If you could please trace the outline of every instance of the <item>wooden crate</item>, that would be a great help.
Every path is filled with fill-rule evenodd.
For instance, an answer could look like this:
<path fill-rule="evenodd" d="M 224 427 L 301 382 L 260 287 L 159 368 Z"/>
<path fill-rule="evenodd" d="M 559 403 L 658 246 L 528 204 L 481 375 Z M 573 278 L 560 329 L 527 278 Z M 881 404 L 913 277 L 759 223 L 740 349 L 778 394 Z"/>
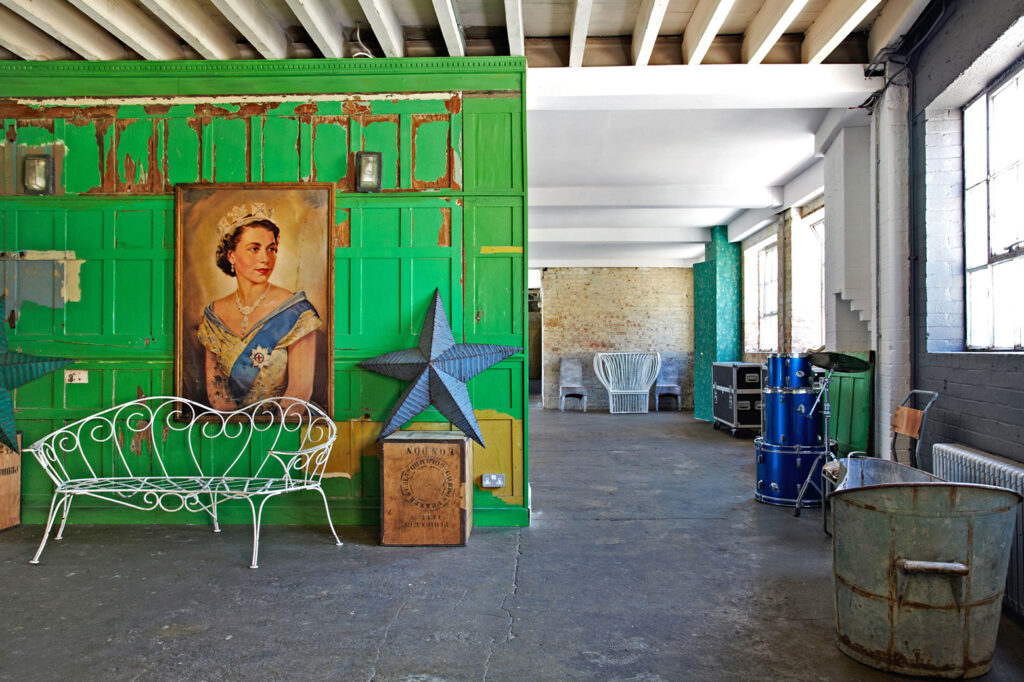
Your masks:
<path fill-rule="evenodd" d="M 383 441 L 381 463 L 381 544 L 387 545 L 466 545 L 472 526 L 473 482 L 472 441 L 459 431 L 403 431 L 389 436 Z"/>
<path fill-rule="evenodd" d="M 20 524 L 21 470 L 21 457 L 20 452 L 12 450 L 5 445 L 0 444 L 0 531 Z"/>

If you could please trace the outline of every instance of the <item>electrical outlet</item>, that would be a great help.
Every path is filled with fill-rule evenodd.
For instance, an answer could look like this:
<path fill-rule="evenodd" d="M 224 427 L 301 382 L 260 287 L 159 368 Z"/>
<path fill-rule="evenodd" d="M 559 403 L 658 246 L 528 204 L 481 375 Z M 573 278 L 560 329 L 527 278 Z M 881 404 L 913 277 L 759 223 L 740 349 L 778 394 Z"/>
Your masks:
<path fill-rule="evenodd" d="M 88 370 L 65 370 L 65 384 L 83 384 L 88 383 Z"/>
<path fill-rule="evenodd" d="M 505 475 L 501 473 L 492 473 L 488 474 L 483 474 L 481 486 L 484 488 L 501 488 L 505 486 Z"/>

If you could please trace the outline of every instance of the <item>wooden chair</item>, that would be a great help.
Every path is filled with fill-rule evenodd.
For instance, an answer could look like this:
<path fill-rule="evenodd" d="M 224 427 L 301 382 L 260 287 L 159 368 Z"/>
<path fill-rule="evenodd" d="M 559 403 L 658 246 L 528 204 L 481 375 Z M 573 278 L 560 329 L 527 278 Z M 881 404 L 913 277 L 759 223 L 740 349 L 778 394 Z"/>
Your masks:
<path fill-rule="evenodd" d="M 898 461 L 896 446 L 898 436 L 902 435 L 910 439 L 910 466 L 918 469 L 918 453 L 920 445 L 920 436 L 924 429 L 927 413 L 939 396 L 938 392 L 919 390 L 915 389 L 910 391 L 896 409 L 891 424 L 892 431 L 890 445 L 890 453 L 893 461 Z M 926 396 L 928 400 L 923 409 L 915 409 L 906 405 L 915 395 Z"/>
<path fill-rule="evenodd" d="M 560 363 L 559 410 L 564 411 L 566 397 L 576 397 L 582 405 L 582 411 L 586 412 L 587 408 L 588 392 L 583 384 L 582 373 L 582 364 L 579 359 L 561 358 Z"/>

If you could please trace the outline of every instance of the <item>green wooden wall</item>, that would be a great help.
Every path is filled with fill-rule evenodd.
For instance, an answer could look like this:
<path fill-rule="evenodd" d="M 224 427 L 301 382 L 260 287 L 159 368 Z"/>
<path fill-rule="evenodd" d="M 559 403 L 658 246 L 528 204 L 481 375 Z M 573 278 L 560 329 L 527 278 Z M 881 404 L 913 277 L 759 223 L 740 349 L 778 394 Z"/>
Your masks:
<path fill-rule="evenodd" d="M 174 184 L 189 182 L 328 181 L 336 185 L 334 350 L 335 416 L 340 434 L 328 471 L 353 475 L 324 480 L 333 512 L 342 523 L 376 523 L 379 518 L 379 424 L 404 387 L 402 382 L 358 369 L 357 362 L 381 353 L 413 346 L 433 291 L 440 287 L 457 339 L 525 347 L 525 121 L 522 58 L 460 60 L 320 60 L 307 62 L 19 63 L 0 65 L 0 113 L 6 134 L 0 142 L 0 269 L 7 293 L 10 345 L 26 353 L 70 357 L 91 374 L 87 384 L 65 384 L 60 371 L 16 391 L 16 420 L 26 443 L 99 408 L 139 396 L 173 393 L 174 301 Z M 476 483 L 484 472 L 506 473 L 506 488 L 475 492 L 474 516 L 478 525 L 526 525 L 529 519 L 526 425 L 526 352 L 505 360 L 468 383 L 487 447 L 475 451 Z M 20 162 L 26 153 L 52 152 L 59 172 L 56 196 L 19 196 Z M 352 157 L 358 149 L 383 152 L 385 191 L 378 195 L 353 194 Z M 198 516 L 150 514 L 83 505 L 70 517 L 77 522 L 206 522 Z M 52 489 L 36 463 L 23 465 L 23 518 L 41 523 Z M 267 506 L 268 522 L 322 522 L 314 500 L 278 500 Z M 441 414 L 429 409 L 409 428 L 450 429 Z M 248 511 L 238 508 L 235 518 L 243 522 Z"/>

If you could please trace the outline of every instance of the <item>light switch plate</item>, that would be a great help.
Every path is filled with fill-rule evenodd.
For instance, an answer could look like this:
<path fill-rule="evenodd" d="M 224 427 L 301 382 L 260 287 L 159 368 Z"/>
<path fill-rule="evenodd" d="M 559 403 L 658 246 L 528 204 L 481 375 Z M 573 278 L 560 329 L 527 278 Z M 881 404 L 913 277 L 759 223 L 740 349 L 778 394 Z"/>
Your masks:
<path fill-rule="evenodd" d="M 83 384 L 88 383 L 88 370 L 65 370 L 65 384 Z"/>
<path fill-rule="evenodd" d="M 505 475 L 502 473 L 492 473 L 488 474 L 483 474 L 481 486 L 484 488 L 501 488 L 505 486 Z"/>

